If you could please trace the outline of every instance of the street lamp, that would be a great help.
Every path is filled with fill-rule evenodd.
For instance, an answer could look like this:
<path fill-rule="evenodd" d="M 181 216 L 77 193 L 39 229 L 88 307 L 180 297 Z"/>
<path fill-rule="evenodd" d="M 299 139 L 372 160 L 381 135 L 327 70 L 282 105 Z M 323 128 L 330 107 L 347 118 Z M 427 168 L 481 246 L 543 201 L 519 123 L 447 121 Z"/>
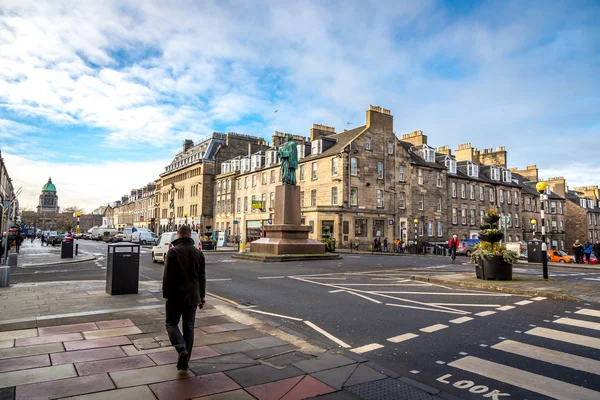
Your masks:
<path fill-rule="evenodd" d="M 543 275 L 543 279 L 548 279 L 547 247 L 545 233 L 545 216 L 544 214 L 545 200 L 547 200 L 547 193 L 546 195 L 547 184 L 544 182 L 538 182 L 535 187 L 540 194 L 540 202 L 541 224 L 542 246 L 542 257 Z"/>
<path fill-rule="evenodd" d="M 419 221 L 416 217 L 413 221 L 414 225 L 415 243 L 414 241 L 415 250 L 415 254 L 417 254 L 418 250 L 418 245 L 417 247 L 418 239 L 418 231 L 417 233 L 418 227 L 418 223 Z"/>
<path fill-rule="evenodd" d="M 188 214 L 186 213 L 184 213 L 185 221 L 185 225 L 187 225 L 187 220 Z"/>

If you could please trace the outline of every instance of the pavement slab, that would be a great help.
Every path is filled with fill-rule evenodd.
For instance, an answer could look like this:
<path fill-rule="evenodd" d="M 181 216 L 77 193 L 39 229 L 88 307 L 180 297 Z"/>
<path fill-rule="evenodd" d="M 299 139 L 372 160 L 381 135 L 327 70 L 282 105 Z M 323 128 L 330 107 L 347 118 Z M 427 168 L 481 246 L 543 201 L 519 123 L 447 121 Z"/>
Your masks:
<path fill-rule="evenodd" d="M 241 364 L 254 365 L 259 363 L 243 353 L 233 353 L 230 354 L 198 360 L 193 364 L 212 364 L 210 365 L 219 364 Z"/>
<path fill-rule="evenodd" d="M 54 381 L 16 387 L 16 400 L 29 400 L 54 399 L 90 393 L 106 391 L 115 388 L 108 375 L 102 374 L 67 379 L 55 380 Z"/>
<path fill-rule="evenodd" d="M 29 346 L 9 348 L 0 350 L 0 360 L 3 359 L 21 357 L 33 355 L 38 355 L 43 354 L 64 352 L 64 348 L 62 343 L 54 343 L 50 344 L 46 344 Z"/>
<path fill-rule="evenodd" d="M 358 365 L 353 365 L 349 365 L 337 368 L 330 369 L 312 374 L 310 375 L 315 378 L 325 383 L 330 386 L 340 390 L 356 370 Z"/>
<path fill-rule="evenodd" d="M 277 381 L 255 386 L 248 387 L 244 389 L 250 393 L 259 400 L 279 400 L 303 379 L 304 376 L 296 376 L 298 377 L 289 378 Z"/>
<path fill-rule="evenodd" d="M 255 329 L 246 329 L 242 330 L 239 330 L 235 331 L 235 335 L 239 337 L 241 339 L 253 339 L 266 337 L 270 337 L 270 335 L 266 334 Z"/>
<path fill-rule="evenodd" d="M 110 377 L 118 388 L 122 388 L 143 385 L 189 378 L 195 375 L 189 371 L 178 371 L 175 365 L 171 364 L 159 366 L 142 368 L 133 370 L 114 372 L 109 373 Z"/>
<path fill-rule="evenodd" d="M 318 400 L 360 400 L 360 398 L 346 391 L 337 391 L 339 392 L 335 392 L 316 397 L 312 397 L 314 398 L 318 398 Z"/>
<path fill-rule="evenodd" d="M 127 346 L 123 346 L 121 347 L 124 352 L 129 356 L 149 354 L 172 351 L 174 349 L 172 346 L 162 347 L 145 350 L 139 350 L 133 345 L 129 345 Z"/>
<path fill-rule="evenodd" d="M 8 331 L 0 332 L 0 340 L 7 340 L 25 338 L 34 337 L 38 336 L 37 329 L 33 328 L 29 329 L 17 330 L 12 331 Z"/>
<path fill-rule="evenodd" d="M 113 359 L 80 363 L 74 364 L 79 375 L 79 376 L 83 376 L 104 373 L 135 369 L 157 365 L 147 356 L 143 355 L 141 356 L 135 356 Z"/>
<path fill-rule="evenodd" d="M 281 346 L 288 344 L 288 343 L 280 339 L 273 337 L 269 336 L 267 337 L 258 338 L 252 339 L 245 339 L 244 342 L 248 343 L 256 348 L 265 348 Z"/>
<path fill-rule="evenodd" d="M 191 400 L 255 400 L 255 398 L 243 389 L 236 390 L 202 397 L 198 397 Z"/>
<path fill-rule="evenodd" d="M 0 363 L 0 372 L 14 371 L 19 370 L 26 369 L 49 366 L 51 365 L 50 358 L 46 353 L 42 355 L 38 355 L 1 360 Z"/>
<path fill-rule="evenodd" d="M 148 386 L 137 386 L 135 387 L 105 391 L 96 393 L 83 395 L 66 398 L 62 400 L 155 400 L 156 398 Z"/>
<path fill-rule="evenodd" d="M 116 336 L 118 337 L 102 338 L 98 339 L 84 340 L 64 343 L 64 346 L 67 351 L 81 350 L 97 348 L 110 347 L 116 346 L 129 345 L 132 343 L 127 337 L 123 336 Z"/>
<path fill-rule="evenodd" d="M 207 326 L 199 328 L 199 329 L 207 334 L 216 333 L 226 332 L 229 330 L 228 329 L 220 325 L 214 325 L 210 326 Z"/>
<path fill-rule="evenodd" d="M 302 361 L 294 364 L 294 366 L 310 374 L 320 371 L 355 363 L 355 361 L 341 355 L 325 353 L 320 355 L 314 359 Z"/>
<path fill-rule="evenodd" d="M 233 341 L 235 342 L 230 342 L 218 344 L 210 345 L 209 347 L 217 352 L 221 354 L 228 354 L 248 351 L 251 350 L 256 349 L 256 347 L 244 341 Z"/>
<path fill-rule="evenodd" d="M 164 352 L 152 353 L 148 355 L 156 365 L 172 364 L 177 363 L 178 357 L 178 353 L 173 347 L 171 352 Z M 220 354 L 206 346 L 198 347 L 193 349 L 190 361 L 198 360 L 206 358 L 210 358 L 219 356 Z"/>
<path fill-rule="evenodd" d="M 211 345 L 224 343 L 238 341 L 241 339 L 237 335 L 228 332 L 212 334 L 208 335 L 196 329 L 195 332 L 194 347 L 199 346 Z"/>
<path fill-rule="evenodd" d="M 53 365 L 69 364 L 81 362 L 93 361 L 109 359 L 122 357 L 126 357 L 128 355 L 119 347 L 108 347 L 110 348 L 93 349 L 72 351 L 53 354 L 50 355 Z"/>
<path fill-rule="evenodd" d="M 10 339 L 8 340 L 1 340 L 0 343 L 0 349 L 14 347 L 15 340 L 14 339 Z"/>
<path fill-rule="evenodd" d="M 244 368 L 236 369 L 225 372 L 225 373 L 243 387 L 254 386 L 285 379 L 302 375 L 304 375 L 303 371 L 297 368 L 290 366 L 281 369 L 275 368 L 265 365 L 257 365 Z"/>
<path fill-rule="evenodd" d="M 116 328 L 129 327 L 134 326 L 134 323 L 129 319 L 119 319 L 119 320 L 97 321 L 95 322 L 99 329 L 102 330 Z"/>
<path fill-rule="evenodd" d="M 287 345 L 260 349 L 252 350 L 244 352 L 245 354 L 254 359 L 259 359 L 272 356 L 294 351 L 298 348 L 290 344 L 285 344 Z"/>
<path fill-rule="evenodd" d="M 344 385 L 344 387 L 356 385 L 383 379 L 388 378 L 387 376 L 380 373 L 360 363 L 356 369 Z"/>
<path fill-rule="evenodd" d="M 110 337 L 117 336 L 132 335 L 142 333 L 140 329 L 134 326 L 130 327 L 126 327 L 107 329 L 102 330 L 90 331 L 83 332 L 84 337 L 87 339 L 93 339 Z"/>
<path fill-rule="evenodd" d="M 98 328 L 95 323 L 91 322 L 85 323 L 71 324 L 56 326 L 52 326 L 48 327 L 38 328 L 39 336 L 43 336 L 63 334 L 72 333 L 76 333 L 88 331 L 97 330 Z"/>
<path fill-rule="evenodd" d="M 223 373 L 217 373 L 215 374 L 193 377 L 176 381 L 171 381 L 150 385 L 150 388 L 154 393 L 158 400 L 183 400 L 195 397 L 199 397 L 231 391 L 241 387 Z"/>
<path fill-rule="evenodd" d="M 5 388 L 1 388 L 0 391 L 0 400 L 14 400 L 15 393 L 15 388 L 13 387 L 9 387 Z"/>
<path fill-rule="evenodd" d="M 280 400 L 298 400 L 318 396 L 336 391 L 334 388 L 330 387 L 316 379 L 310 376 L 305 376 L 297 385 L 284 396 Z"/>
<path fill-rule="evenodd" d="M 46 336 L 42 336 L 26 338 L 16 339 L 15 342 L 15 347 L 28 346 L 33 345 L 55 343 L 64 342 L 79 341 L 84 339 L 80 333 L 69 333 L 67 334 L 62 334 Z"/>
<path fill-rule="evenodd" d="M 40 382 L 52 381 L 54 380 L 68 378 L 77 376 L 75 369 L 72 365 L 62 365 L 58 366 L 53 366 L 13 371 L 0 373 L 0 387 L 7 387 L 25 385 Z"/>

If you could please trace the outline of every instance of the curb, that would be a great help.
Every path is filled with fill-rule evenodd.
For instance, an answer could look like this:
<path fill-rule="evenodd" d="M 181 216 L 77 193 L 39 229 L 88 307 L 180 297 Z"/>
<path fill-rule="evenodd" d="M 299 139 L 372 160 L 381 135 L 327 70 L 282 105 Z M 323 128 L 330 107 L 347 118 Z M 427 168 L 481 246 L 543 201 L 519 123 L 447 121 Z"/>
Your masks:
<path fill-rule="evenodd" d="M 596 264 L 599 266 L 591 266 L 583 264 L 561 263 L 553 263 L 547 265 L 550 267 L 567 268 L 571 269 L 575 269 L 594 270 L 600 271 L 600 264 Z M 540 263 L 518 262 L 512 265 L 537 266 L 541 267 L 543 265 Z"/>
<path fill-rule="evenodd" d="M 466 282 L 430 277 L 425 277 L 413 275 L 409 278 L 416 281 L 427 282 L 449 284 L 457 286 L 491 290 L 513 294 L 519 294 L 533 296 L 541 296 L 554 299 L 580 302 L 584 301 L 568 295 L 546 292 L 506 287 L 480 283 Z"/>
<path fill-rule="evenodd" d="M 72 258 L 74 259 L 68 259 L 64 261 L 51 262 L 47 263 L 30 264 L 22 265 L 17 265 L 18 268 L 28 268 L 39 267 L 52 266 L 66 264 L 83 262 L 87 262 L 96 260 L 96 256 L 92 255 L 93 256 L 86 256 L 78 259 Z"/>

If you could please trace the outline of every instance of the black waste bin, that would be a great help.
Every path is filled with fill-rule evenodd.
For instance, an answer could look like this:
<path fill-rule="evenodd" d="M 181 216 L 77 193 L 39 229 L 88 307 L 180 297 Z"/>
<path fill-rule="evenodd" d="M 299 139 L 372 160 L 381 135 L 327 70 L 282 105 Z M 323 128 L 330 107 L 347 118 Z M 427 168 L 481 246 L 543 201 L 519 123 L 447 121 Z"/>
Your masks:
<path fill-rule="evenodd" d="M 138 294 L 139 278 L 140 245 L 134 244 L 126 244 L 118 243 L 118 244 L 108 244 L 106 287 L 106 292 L 111 295 L 134 294 Z"/>
<path fill-rule="evenodd" d="M 69 258 L 73 258 L 73 239 L 72 239 L 68 241 L 64 239 L 61 243 L 61 259 Z"/>
<path fill-rule="evenodd" d="M 542 240 L 528 240 L 527 243 L 528 258 L 528 262 L 533 263 L 543 263 L 542 244 Z"/>

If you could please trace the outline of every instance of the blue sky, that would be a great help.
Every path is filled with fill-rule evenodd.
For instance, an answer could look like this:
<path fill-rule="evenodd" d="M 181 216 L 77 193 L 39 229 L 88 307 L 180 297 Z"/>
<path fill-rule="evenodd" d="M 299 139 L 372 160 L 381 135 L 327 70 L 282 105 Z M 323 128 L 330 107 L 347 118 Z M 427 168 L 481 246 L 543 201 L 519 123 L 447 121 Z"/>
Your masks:
<path fill-rule="evenodd" d="M 392 109 L 397 135 L 422 129 L 434 146 L 471 142 L 478 149 L 506 145 L 510 166 L 538 165 L 543 176 L 566 176 L 570 186 L 598 184 L 600 136 L 600 3 L 592 1 L 396 2 L 326 1 L 301 2 L 187 1 L 170 2 L 145 0 L 89 2 L 58 0 L 4 0 L 0 9 L 0 148 L 16 185 L 24 188 L 20 204 L 35 207 L 41 186 L 52 174 L 63 207 L 76 204 L 90 210 L 156 178 L 187 138 L 198 140 L 213 131 L 232 131 L 268 137 L 276 130 L 308 135 L 312 122 L 333 125 L 339 130 L 363 124 L 365 111 L 371 103 Z"/>

